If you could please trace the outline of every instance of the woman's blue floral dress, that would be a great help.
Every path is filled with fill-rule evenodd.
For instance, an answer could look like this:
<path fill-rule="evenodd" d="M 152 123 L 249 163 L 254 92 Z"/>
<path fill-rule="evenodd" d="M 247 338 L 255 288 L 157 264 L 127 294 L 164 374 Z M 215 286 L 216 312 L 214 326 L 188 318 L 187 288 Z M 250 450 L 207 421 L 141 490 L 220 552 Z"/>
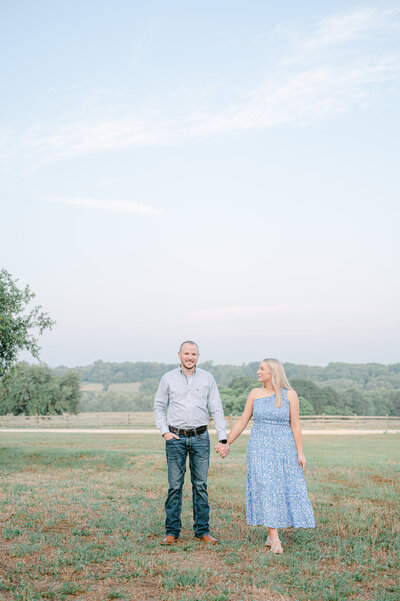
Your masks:
<path fill-rule="evenodd" d="M 290 425 L 290 407 L 287 395 L 287 389 L 282 389 L 282 408 L 276 407 L 276 395 L 254 399 L 253 410 L 254 424 L 251 431 L 247 452 L 247 468 L 246 509 L 247 523 L 251 525 L 262 525 L 273 528 L 297 527 L 310 528 L 315 526 L 313 510 L 307 495 L 306 485 L 303 471 L 298 463 L 296 446 Z"/>

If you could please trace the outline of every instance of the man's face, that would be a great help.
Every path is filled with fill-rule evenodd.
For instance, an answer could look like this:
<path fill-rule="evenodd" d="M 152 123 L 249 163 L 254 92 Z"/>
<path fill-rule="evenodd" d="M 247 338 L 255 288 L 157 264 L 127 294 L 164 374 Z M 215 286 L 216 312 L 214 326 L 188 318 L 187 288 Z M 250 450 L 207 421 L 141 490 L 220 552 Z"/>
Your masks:
<path fill-rule="evenodd" d="M 195 368 L 196 364 L 199 357 L 199 353 L 198 349 L 196 345 L 188 344 L 184 344 L 181 349 L 178 353 L 182 366 L 189 370 Z"/>

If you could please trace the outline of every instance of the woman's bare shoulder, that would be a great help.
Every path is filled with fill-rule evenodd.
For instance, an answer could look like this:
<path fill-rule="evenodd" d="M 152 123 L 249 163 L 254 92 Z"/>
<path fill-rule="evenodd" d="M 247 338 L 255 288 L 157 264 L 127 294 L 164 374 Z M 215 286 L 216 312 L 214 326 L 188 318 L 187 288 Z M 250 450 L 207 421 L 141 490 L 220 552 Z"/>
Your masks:
<path fill-rule="evenodd" d="M 293 389 L 288 389 L 287 394 L 287 395 L 289 402 L 298 400 L 298 396 L 295 390 Z"/>

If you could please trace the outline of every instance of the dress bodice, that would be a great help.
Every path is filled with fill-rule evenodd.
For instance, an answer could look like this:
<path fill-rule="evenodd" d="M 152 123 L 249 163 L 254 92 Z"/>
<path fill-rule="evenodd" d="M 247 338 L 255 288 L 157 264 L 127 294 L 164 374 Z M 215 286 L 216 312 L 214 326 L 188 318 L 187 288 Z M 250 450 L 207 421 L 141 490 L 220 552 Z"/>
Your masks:
<path fill-rule="evenodd" d="M 290 406 L 287 395 L 287 389 L 283 388 L 282 391 L 282 407 L 276 407 L 276 395 L 265 397 L 260 397 L 254 400 L 253 407 L 253 415 L 254 425 L 260 424 L 260 425 L 289 426 L 290 424 Z"/>

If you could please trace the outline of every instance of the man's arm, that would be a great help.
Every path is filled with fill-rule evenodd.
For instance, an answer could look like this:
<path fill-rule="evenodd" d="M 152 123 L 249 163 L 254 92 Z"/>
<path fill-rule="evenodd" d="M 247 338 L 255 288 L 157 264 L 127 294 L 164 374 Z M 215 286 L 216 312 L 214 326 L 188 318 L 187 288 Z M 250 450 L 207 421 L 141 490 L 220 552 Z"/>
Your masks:
<path fill-rule="evenodd" d="M 169 430 L 166 417 L 166 411 L 168 404 L 169 395 L 168 394 L 168 385 L 166 381 L 165 374 L 161 379 L 155 396 L 154 405 L 154 417 L 155 423 L 157 427 L 160 431 L 162 435 L 168 432 L 169 434 Z"/>
<path fill-rule="evenodd" d="M 212 381 L 209 392 L 208 399 L 208 407 L 214 422 L 217 432 L 219 441 L 227 439 L 226 430 L 226 426 L 224 416 L 223 408 L 220 396 L 217 385 L 213 376 L 212 376 Z"/>

